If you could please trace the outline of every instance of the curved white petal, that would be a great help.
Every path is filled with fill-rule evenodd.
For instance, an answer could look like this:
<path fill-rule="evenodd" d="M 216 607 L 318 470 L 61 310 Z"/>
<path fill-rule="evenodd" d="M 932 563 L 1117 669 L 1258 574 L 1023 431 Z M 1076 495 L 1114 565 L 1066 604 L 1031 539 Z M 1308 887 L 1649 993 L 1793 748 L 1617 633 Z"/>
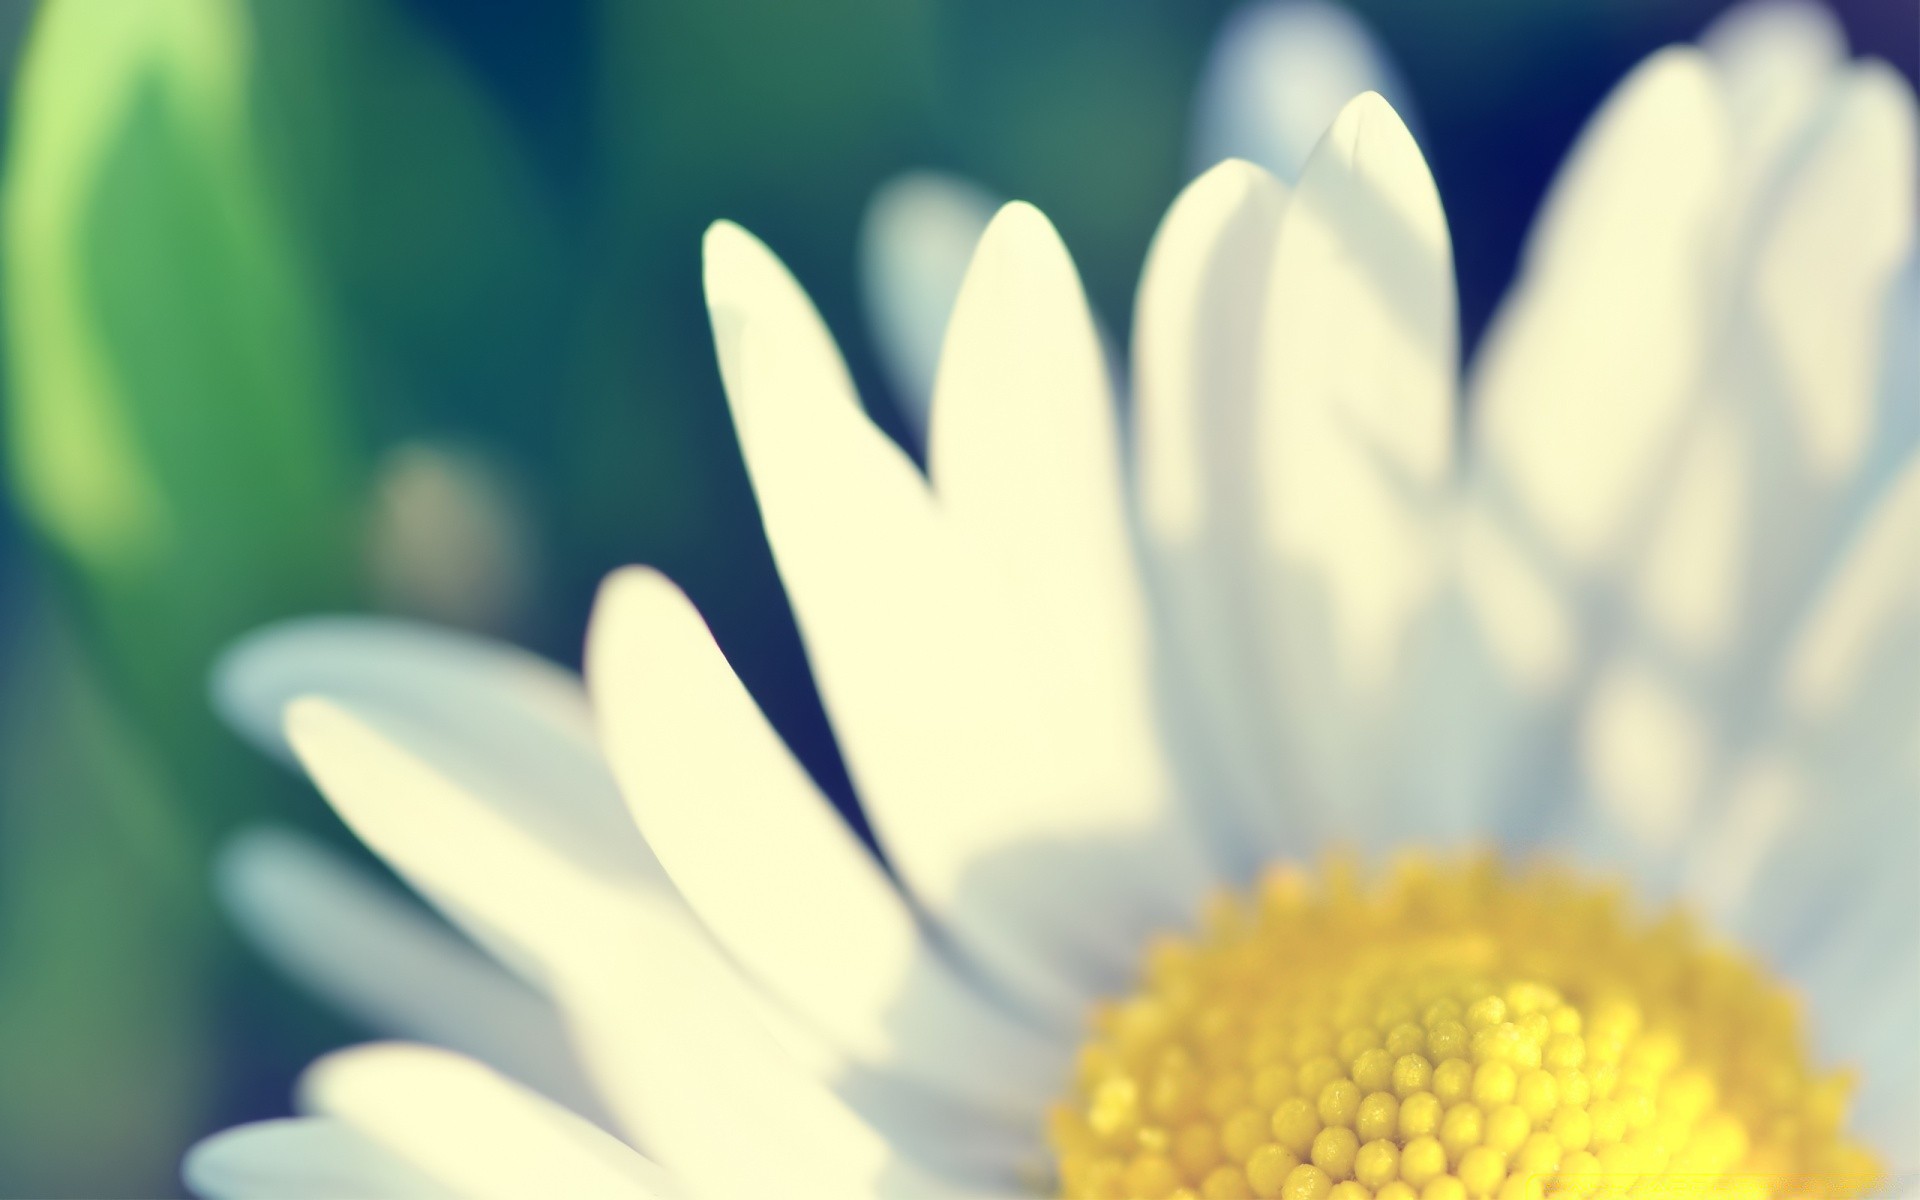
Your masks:
<path fill-rule="evenodd" d="M 1197 173 L 1235 156 L 1254 162 L 1288 182 L 1297 179 L 1315 145 L 1350 99 L 1369 91 L 1384 95 L 1401 114 L 1411 117 L 1410 95 L 1389 55 L 1350 8 L 1317 0 L 1248 3 L 1229 16 L 1218 32 L 1197 93 L 1191 169 Z"/>
<path fill-rule="evenodd" d="M 1727 122 L 1710 72 L 1697 52 L 1672 48 L 1650 57 L 1619 86 L 1590 124 L 1555 183 L 1528 243 L 1520 274 L 1476 359 L 1471 395 L 1478 473 L 1501 522 L 1549 575 L 1592 567 L 1617 550 L 1648 482 L 1691 399 L 1714 338 L 1715 288 L 1725 257 L 1721 220 L 1729 187 Z"/>
<path fill-rule="evenodd" d="M 747 969 L 863 1064 L 1017 1116 L 1031 1130 L 1065 1077 L 1065 1048 L 1041 1038 L 980 994 L 937 953 L 894 887 L 767 723 L 685 596 L 655 571 L 631 569 L 614 574 L 602 588 L 589 637 L 588 670 L 607 752 L 643 832 L 697 915 Z"/>
<path fill-rule="evenodd" d="M 1089 496 L 1083 488 L 1110 481 L 1098 463 L 1041 462 L 1063 491 L 1032 517 L 1042 531 L 1015 542 L 1026 548 L 1085 527 L 1092 542 L 1046 578 L 1022 579 L 959 528 L 910 461 L 863 415 L 832 340 L 798 286 L 765 247 L 724 222 L 709 231 L 705 256 L 708 295 L 723 378 L 765 527 L 829 714 L 877 836 L 909 886 L 959 941 L 1010 986 L 1067 1025 L 1098 985 L 1118 978 L 1144 930 L 1167 922 L 1170 904 L 1140 883 L 1153 877 L 1174 888 L 1192 878 L 1190 850 L 1173 837 L 1164 858 L 1154 850 L 1165 799 L 1128 774 L 1152 751 L 1115 743 L 1144 705 L 1144 684 L 1107 698 L 1083 694 L 1116 669 L 1075 657 L 1096 641 L 1085 629 L 1053 648 L 1056 622 L 1080 618 L 1120 638 L 1145 636 L 1129 594 L 1105 599 L 1083 615 L 1060 609 L 1118 557 L 1097 505 L 1118 495 Z M 1026 439 L 1087 430 L 1089 397 L 1061 396 L 1058 411 L 1033 412 Z M 1099 347 L 1089 331 L 1065 351 L 1073 356 L 1052 381 L 1080 388 Z M 985 488 L 962 482 L 969 525 L 985 529 L 995 508 Z M 978 442 L 961 428 L 959 445 L 942 450 L 945 399 L 935 400 L 935 464 Z M 1140 663 L 1145 648 L 1122 641 L 1104 648 L 1122 663 Z M 971 283 L 963 291 L 951 338 L 960 343 Z M 1109 442 L 1075 448 L 1079 456 L 1113 454 Z M 1035 453 L 1024 444 L 1007 449 L 1029 470 Z M 1043 482 L 1015 475 L 1006 486 L 1032 490 Z M 991 229 L 981 255 L 1003 256 Z M 1018 217 L 1008 231 L 1025 236 L 1032 226 Z"/>
<path fill-rule="evenodd" d="M 1387 755 L 1382 753 L 1424 623 L 1430 622 L 1440 587 L 1442 531 L 1453 481 L 1456 330 L 1449 239 L 1437 192 L 1411 136 L 1382 98 L 1366 94 L 1348 105 L 1311 157 L 1279 225 L 1260 376 L 1263 396 L 1254 431 L 1268 559 L 1262 564 L 1267 640 L 1281 723 L 1303 810 L 1326 831 L 1355 832 L 1378 804 Z"/>
<path fill-rule="evenodd" d="M 288 737 L 317 784 L 356 833 L 459 925 L 499 949 L 553 995 L 569 1022 L 579 1056 L 627 1134 L 690 1186 L 719 1194 L 791 1193 L 799 1185 L 825 1197 L 848 1194 L 878 1178 L 901 1176 L 926 1183 L 788 1056 L 767 1026 L 767 1003 L 745 989 L 658 874 L 629 819 L 621 841 L 589 851 L 561 832 L 528 823 L 527 812 L 563 799 L 562 790 L 581 785 L 564 772 L 504 772 L 487 747 L 451 746 L 388 719 L 375 725 L 327 699 L 296 701 L 288 715 Z M 740 1154 L 738 1129 L 755 1128 L 764 1154 Z M 595 784 L 620 804 L 610 777 Z"/>
<path fill-rule="evenodd" d="M 1258 521 L 1260 484 L 1253 437 L 1259 408 L 1258 366 L 1275 241 L 1288 190 L 1258 165 L 1230 159 L 1187 186 L 1167 213 L 1149 249 L 1136 304 L 1133 344 L 1135 478 L 1146 559 L 1161 625 L 1156 668 L 1163 681 L 1162 720 L 1178 750 L 1190 790 L 1222 808 L 1211 823 L 1216 855 L 1245 874 L 1276 854 L 1286 834 L 1286 813 L 1276 794 L 1280 773 L 1269 760 L 1274 713 L 1261 659 L 1245 651 L 1263 636 L 1256 596 L 1264 547 Z"/>
<path fill-rule="evenodd" d="M 1001 201 L 968 180 L 932 171 L 916 171 L 891 179 L 875 192 L 865 214 L 860 233 L 859 263 L 864 305 L 878 354 L 900 414 L 918 442 L 924 445 L 940 353 L 949 317 L 976 246 Z"/>
<path fill-rule="evenodd" d="M 458 1196 L 507 1200 L 547 1195 L 613 1200 L 668 1200 L 683 1194 L 663 1170 L 598 1127 L 476 1062 L 442 1049 L 388 1042 L 344 1050 L 317 1061 L 303 1075 L 300 1086 L 303 1108 L 340 1121 Z"/>
<path fill-rule="evenodd" d="M 289 829 L 255 828 L 230 840 L 215 867 L 216 888 L 231 919 L 265 955 L 300 984 L 380 1034 L 427 1041 L 474 1056 L 586 1116 L 602 1121 L 601 1105 L 577 1064 L 559 1015 L 551 1002 L 423 911 L 316 841 Z"/>
<path fill-rule="evenodd" d="M 205 1200 L 339 1200 L 343 1197 L 372 1200 L 451 1200 L 455 1193 L 340 1121 L 329 1118 L 302 1118 L 265 1121 L 231 1128 L 203 1140 L 189 1150 L 181 1167 L 186 1187 Z"/>
<path fill-rule="evenodd" d="M 464 714 L 471 720 L 506 725 L 526 719 L 541 727 L 572 729 L 590 747 L 592 723 L 577 678 L 554 664 L 502 642 L 403 619 L 357 616 L 296 618 L 260 629 L 239 640 L 222 656 L 213 673 L 213 698 L 220 715 L 260 748 L 284 760 L 291 756 L 282 730 L 286 705 L 301 694 L 324 694 L 398 710 L 475 697 L 487 701 Z"/>
<path fill-rule="evenodd" d="M 404 621 L 380 618 L 343 617 L 294 620 L 253 634 L 230 650 L 216 671 L 215 696 L 230 721 L 270 751 L 287 754 L 284 726 L 290 706 L 302 697 L 326 697 L 431 761 L 453 786 L 483 797 L 499 817 L 560 855 L 636 888 L 664 889 L 666 881 L 634 826 L 599 753 L 585 692 L 576 676 L 543 659 L 500 642 Z M 466 928 L 497 956 L 519 968 L 523 950 L 502 944 L 490 928 L 469 924 Z"/>

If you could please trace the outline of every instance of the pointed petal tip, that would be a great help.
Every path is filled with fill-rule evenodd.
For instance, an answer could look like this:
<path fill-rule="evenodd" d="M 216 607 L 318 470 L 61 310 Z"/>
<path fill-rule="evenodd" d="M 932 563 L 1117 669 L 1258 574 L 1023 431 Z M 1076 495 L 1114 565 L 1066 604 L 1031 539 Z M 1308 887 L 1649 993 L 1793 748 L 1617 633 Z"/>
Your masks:
<path fill-rule="evenodd" d="M 362 729 L 361 723 L 347 710 L 324 696 L 316 695 L 301 695 L 288 700 L 283 710 L 281 724 L 284 739 L 294 758 L 313 775 L 315 768 L 316 754 L 343 731 L 351 733 Z"/>
<path fill-rule="evenodd" d="M 662 610 L 680 606 L 693 611 L 695 607 L 680 586 L 663 572 L 649 565 L 626 565 L 605 577 L 597 593 L 589 624 L 585 667 L 590 690 L 598 696 L 600 683 L 617 662 L 629 661 L 629 652 L 640 631 L 652 627 Z"/>
<path fill-rule="evenodd" d="M 649 564 L 628 564 L 615 569 L 604 578 L 599 586 L 593 608 L 596 614 L 617 605 L 623 607 L 663 590 L 676 592 L 681 590 L 663 571 Z"/>
<path fill-rule="evenodd" d="M 347 1046 L 327 1053 L 309 1063 L 300 1073 L 294 1086 L 294 1105 L 297 1112 L 312 1116 L 326 1115 L 336 1106 L 343 1087 L 351 1088 L 363 1078 L 369 1067 L 377 1068 L 381 1063 L 412 1058 L 464 1061 L 460 1055 L 417 1043 L 398 1040 L 376 1040 Z"/>
<path fill-rule="evenodd" d="M 316 685 L 316 647 L 346 636 L 433 636 L 432 628 L 393 618 L 325 615 L 288 618 L 251 630 L 233 641 L 219 654 L 208 674 L 209 698 L 215 713 L 231 728 L 263 751 L 285 761 L 291 757 L 283 732 L 285 711 L 294 696 Z"/>
<path fill-rule="evenodd" d="M 1666 87 L 1683 87 L 1717 92 L 1712 64 L 1706 53 L 1696 46 L 1689 44 L 1672 44 L 1654 51 L 1629 72 L 1627 79 L 1617 86 L 1616 90 L 1624 90 L 1638 77 L 1642 86 L 1649 86 L 1648 80 L 1658 80 Z"/>
<path fill-rule="evenodd" d="M 703 233 L 702 242 L 703 253 L 709 261 L 715 256 L 733 252 L 738 246 L 757 244 L 758 240 L 742 226 L 729 219 L 721 218 L 711 222 Z"/>
<path fill-rule="evenodd" d="M 1837 63 L 1846 56 L 1849 41 L 1844 27 L 1827 5 L 1807 0 L 1744 0 L 1718 15 L 1703 29 L 1697 43 L 1716 56 L 1737 58 L 1781 41 L 1791 41 Z"/>
<path fill-rule="evenodd" d="M 1037 237 L 1059 240 L 1059 235 L 1049 218 L 1036 206 L 1028 201 L 1015 199 L 1002 204 L 995 213 L 981 239 L 982 248 L 1000 239 L 1012 237 L 1031 238 Z"/>
<path fill-rule="evenodd" d="M 1391 103 L 1379 92 L 1368 90 L 1355 96 L 1344 105 L 1330 127 L 1325 140 L 1337 143 L 1347 143 L 1357 148 L 1363 140 L 1387 139 L 1413 147 L 1419 152 L 1409 127 Z"/>
<path fill-rule="evenodd" d="M 208 675 L 208 699 L 215 713 L 227 726 L 265 752 L 284 759 L 289 755 L 281 734 L 281 717 L 285 702 L 286 685 L 280 652 L 286 632 L 302 622 L 283 622 L 252 630 L 227 645 L 217 656 Z"/>
<path fill-rule="evenodd" d="M 902 207 L 938 206 L 944 208 L 972 206 L 986 200 L 987 194 L 979 185 L 962 176 L 931 168 L 913 168 L 891 176 L 874 189 L 868 201 L 867 213 L 869 221 L 877 213 L 882 213 Z"/>
<path fill-rule="evenodd" d="M 1014 269 L 1025 270 L 1028 264 L 1039 264 L 1043 272 L 1053 273 L 1063 268 L 1077 280 L 1070 253 L 1057 228 L 1041 209 L 1025 200 L 1014 200 L 1001 205 L 981 236 L 955 306 L 953 321 L 961 321 L 969 305 L 968 293 L 982 287 L 982 279 L 991 277 L 995 264 L 1017 264 Z"/>
<path fill-rule="evenodd" d="M 702 237 L 702 259 L 703 281 L 709 304 L 713 305 L 739 291 L 747 290 L 746 281 L 763 275 L 770 269 L 784 275 L 785 269 L 770 248 L 746 228 L 730 220 L 722 219 L 711 222 Z"/>
<path fill-rule="evenodd" d="M 1208 189 L 1234 187 L 1246 189 L 1279 184 L 1279 179 L 1263 166 L 1243 157 L 1228 157 L 1218 161 L 1199 174 L 1187 186 L 1186 191 L 1203 187 Z"/>

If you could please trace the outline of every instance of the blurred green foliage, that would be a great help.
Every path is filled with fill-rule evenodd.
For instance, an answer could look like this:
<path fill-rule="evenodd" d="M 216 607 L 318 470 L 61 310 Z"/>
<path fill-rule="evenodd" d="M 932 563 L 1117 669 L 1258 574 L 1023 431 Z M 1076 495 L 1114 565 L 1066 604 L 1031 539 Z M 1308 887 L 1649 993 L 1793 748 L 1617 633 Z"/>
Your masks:
<path fill-rule="evenodd" d="M 237 751 L 201 702 L 208 662 L 238 630 L 278 615 L 352 600 L 359 466 L 344 428 L 351 420 L 328 318 L 252 139 L 247 14 L 234 2 L 73 3 L 43 8 L 16 83 L 1 231 L 6 285 L 7 447 L 13 496 L 57 577 L 60 615 L 33 605 L 11 666 L 18 717 L 9 723 L 10 762 L 7 912 L 20 934 L 4 942 L 7 995 L 0 1054 L 27 1107 L 8 1122 L 0 1185 L 28 1193 L 74 1188 L 135 1195 L 175 1189 L 167 1158 L 203 1123 L 223 1052 L 213 1033 L 227 943 L 205 897 L 206 858 L 222 829 L 258 808 L 272 775 Z M 80 1136 L 105 1152 L 78 1154 Z"/>
<path fill-rule="evenodd" d="M 197 857 L 181 842 L 193 829 L 167 790 L 165 774 L 102 681 L 51 596 L 35 588 L 7 606 L 0 646 L 0 920 L 0 1179 L 0 1194 L 12 1196 L 118 1196 L 166 1194 L 176 1188 L 169 1165 L 215 1101 L 218 1075 L 207 1069 L 215 1048 L 209 917 L 198 903 Z"/>

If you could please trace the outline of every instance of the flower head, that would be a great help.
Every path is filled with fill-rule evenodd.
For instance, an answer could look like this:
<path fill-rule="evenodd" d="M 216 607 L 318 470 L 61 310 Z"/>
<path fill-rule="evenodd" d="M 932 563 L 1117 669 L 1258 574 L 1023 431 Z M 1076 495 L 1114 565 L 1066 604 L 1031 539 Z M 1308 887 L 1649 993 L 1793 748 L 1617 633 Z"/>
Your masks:
<path fill-rule="evenodd" d="M 501 999 L 448 1036 L 412 1010 L 412 1029 L 496 1064 L 409 1045 L 347 1050 L 308 1073 L 304 1119 L 223 1134 L 189 1164 L 195 1186 L 225 1196 L 299 1183 L 374 1193 L 909 1196 L 1032 1194 L 1515 1196 L 1723 1172 L 1768 1195 L 1802 1182 L 1861 1187 L 1868 1143 L 1897 1168 L 1914 1115 L 1915 731 L 1920 728 L 1920 469 L 1881 388 L 1891 332 L 1881 316 L 1913 231 L 1913 97 L 1883 68 L 1780 60 L 1763 24 L 1733 51 L 1665 51 L 1637 70 L 1595 120 L 1547 205 L 1511 297 L 1460 390 L 1447 224 L 1415 140 L 1378 95 L 1347 103 L 1290 187 L 1244 161 L 1215 167 L 1177 200 L 1150 250 L 1133 325 L 1129 428 L 1068 253 L 1038 210 L 1008 204 L 981 235 L 945 330 L 923 470 L 868 419 L 827 328 L 777 258 L 734 225 L 709 231 L 705 275 L 720 369 L 768 536 L 827 711 L 885 862 L 844 825 L 742 686 L 689 600 L 654 571 L 620 571 L 604 587 L 588 644 L 586 685 L 514 651 L 406 627 L 342 621 L 268 632 L 234 656 L 223 696 L 265 743 L 290 747 L 352 828 L 505 969 L 468 993 Z M 572 1111 L 506 1078 L 529 1005 L 566 1028 L 572 1056 L 528 1084 L 592 1098 Z M 1464 842 L 1585 859 L 1637 902 L 1567 874 L 1447 863 Z M 1370 864 L 1323 882 L 1263 868 L 1349 844 Z M 1809 993 L 1815 1049 L 1772 972 L 1718 945 L 1729 933 Z M 1437 845 L 1442 859 L 1369 883 L 1383 851 Z M 1718 935 L 1640 918 L 1641 902 L 1690 906 Z M 1860 1122 L 1848 1126 L 1834 1054 L 1861 1067 Z M 1195 930 L 1208 891 L 1263 879 L 1256 901 L 1221 901 Z M 1766 69 L 1804 83 L 1789 111 L 1749 73 Z"/>

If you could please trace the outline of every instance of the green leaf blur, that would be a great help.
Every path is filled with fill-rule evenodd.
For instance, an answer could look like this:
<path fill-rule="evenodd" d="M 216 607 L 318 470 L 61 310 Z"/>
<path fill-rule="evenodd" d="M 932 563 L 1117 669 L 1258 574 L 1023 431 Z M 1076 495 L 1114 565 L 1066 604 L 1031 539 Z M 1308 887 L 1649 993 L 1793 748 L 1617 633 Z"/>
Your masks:
<path fill-rule="evenodd" d="M 62 0 L 48 8 L 32 34 L 16 97 L 3 226 L 8 291 L 9 447 L 20 508 L 58 555 L 98 633 L 108 666 L 169 746 L 202 748 L 211 732 L 191 682 L 234 631 L 271 616 L 346 600 L 355 512 L 338 371 L 308 278 L 251 150 L 245 90 L 249 32 L 239 5 L 223 0 L 160 0 L 127 7 L 108 0 Z"/>

